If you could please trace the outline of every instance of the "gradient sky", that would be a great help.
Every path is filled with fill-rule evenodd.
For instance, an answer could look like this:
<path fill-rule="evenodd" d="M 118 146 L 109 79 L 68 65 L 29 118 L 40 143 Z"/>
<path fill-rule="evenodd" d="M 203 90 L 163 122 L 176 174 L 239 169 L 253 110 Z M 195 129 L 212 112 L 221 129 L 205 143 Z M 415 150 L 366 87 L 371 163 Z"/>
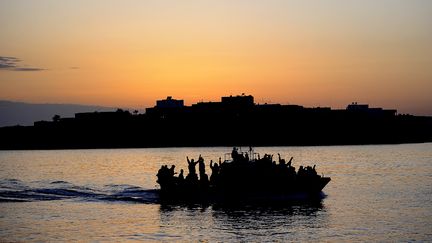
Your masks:
<path fill-rule="evenodd" d="M 355 100 L 375 107 L 396 108 L 401 113 L 432 115 L 432 0 L 406 0 L 318 1 L 238 0 L 134 1 L 130 0 L 116 1 L 100 0 L 48 1 L 0 0 L 0 99 L 44 103 L 75 103 L 137 108 L 153 106 L 156 100 L 170 95 L 185 100 L 187 105 L 199 101 L 215 101 L 226 95 L 246 93 L 254 95 L 257 103 L 268 102 L 309 106 L 328 106 L 340 108 Z"/>

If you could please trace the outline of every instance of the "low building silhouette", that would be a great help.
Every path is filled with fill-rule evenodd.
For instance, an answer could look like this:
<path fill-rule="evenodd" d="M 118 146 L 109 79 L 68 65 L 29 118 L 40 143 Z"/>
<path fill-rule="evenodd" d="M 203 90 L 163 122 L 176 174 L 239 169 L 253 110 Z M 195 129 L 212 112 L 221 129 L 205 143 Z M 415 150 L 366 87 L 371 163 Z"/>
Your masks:
<path fill-rule="evenodd" d="M 184 102 L 185 101 L 181 100 L 172 99 L 172 96 L 168 96 L 167 99 L 161 100 L 157 100 L 156 105 L 157 108 L 180 108 L 184 107 Z"/>
<path fill-rule="evenodd" d="M 223 96 L 219 102 L 199 102 L 190 106 L 184 105 L 184 101 L 169 97 L 156 101 L 155 107 L 147 108 L 145 114 L 131 113 L 126 110 L 119 109 L 111 112 L 95 112 L 77 113 L 74 117 L 68 118 L 55 117 L 52 121 L 36 121 L 33 126 L 0 127 L 0 149 L 36 149 L 144 147 L 193 146 L 240 146 L 303 145 L 371 144 L 425 142 L 432 142 L 432 117 L 423 117 L 407 115 L 399 115 L 395 109 L 372 108 L 365 104 L 351 103 L 344 109 L 332 109 L 328 107 L 318 107 L 310 108 L 297 105 L 267 104 L 255 104 L 253 95 Z"/>

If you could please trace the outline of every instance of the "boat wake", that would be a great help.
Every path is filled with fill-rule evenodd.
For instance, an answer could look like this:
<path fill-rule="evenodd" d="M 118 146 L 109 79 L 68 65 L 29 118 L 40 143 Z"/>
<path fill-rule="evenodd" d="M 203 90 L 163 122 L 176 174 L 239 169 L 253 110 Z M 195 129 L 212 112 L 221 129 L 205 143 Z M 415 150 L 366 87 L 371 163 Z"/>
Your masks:
<path fill-rule="evenodd" d="M 154 189 L 147 189 L 131 185 L 120 185 L 112 184 L 96 187 L 98 186 L 80 186 L 64 181 L 39 181 L 27 183 L 16 179 L 2 179 L 0 182 L 0 202 L 31 202 L 38 201 L 61 200 L 99 201 L 120 202 L 153 203 L 159 203 L 159 197 L 158 190 Z"/>
<path fill-rule="evenodd" d="M 160 193 L 158 189 L 148 189 L 137 186 L 125 184 L 111 184 L 100 186 L 91 185 L 81 186 L 65 181 L 40 181 L 26 182 L 15 179 L 0 179 L 0 203 L 13 202 L 35 202 L 40 201 L 63 200 L 111 202 L 139 203 L 154 204 L 161 204 L 172 203 L 172 201 L 159 198 Z M 261 203 L 270 201 L 273 202 L 299 202 L 310 201 L 310 198 L 300 194 L 295 194 L 286 196 L 268 196 L 261 198 L 250 198 L 246 201 L 238 200 L 233 201 L 241 204 L 253 202 Z M 322 191 L 316 199 L 321 200 L 326 196 Z M 227 202 L 234 203 L 229 201 Z"/>

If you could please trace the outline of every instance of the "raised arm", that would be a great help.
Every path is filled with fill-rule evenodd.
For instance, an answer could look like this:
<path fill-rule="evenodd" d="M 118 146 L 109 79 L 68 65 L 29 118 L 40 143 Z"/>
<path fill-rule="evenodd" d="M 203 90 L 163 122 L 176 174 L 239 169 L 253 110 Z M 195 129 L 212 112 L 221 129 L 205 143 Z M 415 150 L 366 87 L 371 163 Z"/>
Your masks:
<path fill-rule="evenodd" d="M 291 168 L 291 163 L 293 159 L 293 157 L 291 157 L 287 164 L 289 168 L 290 166 Z"/>

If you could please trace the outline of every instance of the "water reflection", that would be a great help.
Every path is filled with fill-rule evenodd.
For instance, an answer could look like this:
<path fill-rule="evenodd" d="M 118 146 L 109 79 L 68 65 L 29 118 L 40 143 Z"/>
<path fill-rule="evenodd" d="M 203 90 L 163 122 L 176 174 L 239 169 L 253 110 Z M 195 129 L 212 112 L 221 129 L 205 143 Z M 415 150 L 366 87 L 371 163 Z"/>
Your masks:
<path fill-rule="evenodd" d="M 321 228 L 325 228 L 328 224 L 329 214 L 321 199 L 316 201 L 298 202 L 286 204 L 279 203 L 255 204 L 184 204 L 177 205 L 169 204 L 160 204 L 160 216 L 161 224 L 171 228 L 177 225 L 177 230 L 185 234 L 189 234 L 191 240 L 207 236 L 211 239 L 216 239 L 221 241 L 234 239 L 242 241 L 294 240 L 298 237 L 302 237 L 302 231 L 298 231 L 299 227 L 305 229 L 312 228 L 316 229 Z"/>
<path fill-rule="evenodd" d="M 242 217 L 251 215 L 256 216 L 265 216 L 269 214 L 275 215 L 292 216 L 298 215 L 307 216 L 316 216 L 317 212 L 325 210 L 323 203 L 320 199 L 319 201 L 309 201 L 303 202 L 283 203 L 249 204 L 238 205 L 240 204 L 218 204 L 212 205 L 212 209 L 215 213 L 215 217 L 219 214 L 225 214 L 229 217 Z"/>
<path fill-rule="evenodd" d="M 318 203 L 261 206 L 257 205 L 160 205 L 155 189 L 156 173 L 162 164 L 175 164 L 177 168 L 186 168 L 185 156 L 198 157 L 201 153 L 206 160 L 216 159 L 231 148 L 185 148 L 96 150 L 14 151 L 0 151 L 0 200 L 8 201 L 0 204 L 0 239 L 12 242 L 101 241 L 105 242 L 142 241 L 179 241 L 183 242 L 204 241 L 214 242 L 251 241 L 310 242 L 321 241 L 350 242 L 354 241 L 369 242 L 432 241 L 432 189 L 431 185 L 432 165 L 432 144 L 418 144 L 371 146 L 285 147 L 261 147 L 258 152 L 294 156 L 294 166 L 312 163 L 333 179 L 324 191 L 329 196 Z"/>

